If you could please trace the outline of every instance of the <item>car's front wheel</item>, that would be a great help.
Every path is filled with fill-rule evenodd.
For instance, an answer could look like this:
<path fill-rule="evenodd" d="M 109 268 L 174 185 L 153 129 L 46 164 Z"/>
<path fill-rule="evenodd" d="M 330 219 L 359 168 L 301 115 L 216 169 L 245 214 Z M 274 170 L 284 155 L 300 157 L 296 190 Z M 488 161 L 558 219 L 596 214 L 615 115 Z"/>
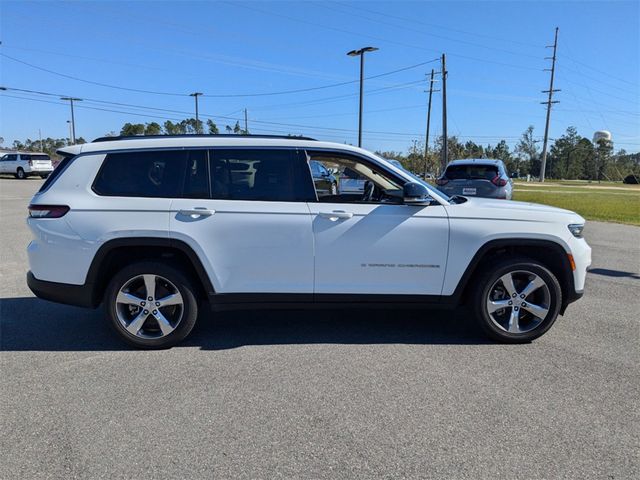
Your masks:
<path fill-rule="evenodd" d="M 185 338 L 191 331 L 195 325 L 198 313 L 198 306 L 196 298 L 196 291 L 191 281 L 179 270 L 167 264 L 156 262 L 140 262 L 124 268 L 112 278 L 105 295 L 105 307 L 110 322 L 118 334 L 128 343 L 138 348 L 151 349 L 167 348 L 173 346 Z"/>
<path fill-rule="evenodd" d="M 536 260 L 518 257 L 504 260 L 488 268 L 478 279 L 473 298 L 473 307 L 480 325 L 487 335 L 494 340 L 506 343 L 525 343 L 541 336 L 552 326 L 558 316 L 562 300 L 562 292 L 558 281 L 551 271 Z"/>

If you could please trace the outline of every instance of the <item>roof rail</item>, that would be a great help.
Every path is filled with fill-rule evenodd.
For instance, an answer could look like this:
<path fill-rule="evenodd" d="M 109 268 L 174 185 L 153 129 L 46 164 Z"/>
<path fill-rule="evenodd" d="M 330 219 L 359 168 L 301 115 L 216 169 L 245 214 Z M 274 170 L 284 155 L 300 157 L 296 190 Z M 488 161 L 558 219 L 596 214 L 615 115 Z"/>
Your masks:
<path fill-rule="evenodd" d="M 131 140 L 142 139 L 165 138 L 249 138 L 280 139 L 301 140 L 316 141 L 316 139 L 304 136 L 282 135 L 259 135 L 249 134 L 245 135 L 235 134 L 181 134 L 179 135 L 145 135 L 123 136 L 107 136 L 94 139 L 91 143 L 111 141 Z"/>

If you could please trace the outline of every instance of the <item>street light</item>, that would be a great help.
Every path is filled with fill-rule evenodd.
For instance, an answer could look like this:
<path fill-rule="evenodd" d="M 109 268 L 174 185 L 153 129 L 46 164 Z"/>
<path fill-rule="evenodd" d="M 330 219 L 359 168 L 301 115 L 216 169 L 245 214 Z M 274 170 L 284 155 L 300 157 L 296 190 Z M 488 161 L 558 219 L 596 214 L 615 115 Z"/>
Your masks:
<path fill-rule="evenodd" d="M 199 115 L 198 108 L 198 97 L 204 94 L 200 92 L 195 92 L 188 95 L 194 97 L 195 101 L 195 111 L 196 127 L 197 133 L 200 133 Z"/>
<path fill-rule="evenodd" d="M 70 102 L 71 114 L 71 137 L 70 139 L 72 144 L 76 143 L 75 133 L 75 129 L 74 106 L 74 101 L 82 101 L 82 99 L 73 97 L 60 97 L 61 100 L 68 101 Z"/>
<path fill-rule="evenodd" d="M 364 69 L 364 52 L 372 52 L 380 49 L 373 47 L 365 47 L 358 50 L 353 50 L 347 53 L 348 56 L 360 56 L 360 83 L 359 116 L 358 141 L 358 147 L 362 147 L 362 126 L 363 104 L 363 91 Z"/>

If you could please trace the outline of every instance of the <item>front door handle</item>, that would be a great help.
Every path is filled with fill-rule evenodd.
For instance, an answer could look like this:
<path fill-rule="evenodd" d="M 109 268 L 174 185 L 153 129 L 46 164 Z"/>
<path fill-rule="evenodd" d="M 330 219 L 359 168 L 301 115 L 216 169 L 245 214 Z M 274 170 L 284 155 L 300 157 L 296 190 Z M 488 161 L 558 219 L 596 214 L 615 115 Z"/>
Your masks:
<path fill-rule="evenodd" d="M 210 216 L 215 214 L 215 210 L 209 209 L 202 207 L 197 207 L 190 209 L 179 209 L 178 213 L 185 216 L 190 216 L 191 218 L 206 217 Z"/>
<path fill-rule="evenodd" d="M 335 221 L 339 219 L 348 219 L 353 217 L 353 213 L 352 212 L 348 212 L 341 210 L 334 210 L 336 211 L 328 212 L 320 212 L 319 215 L 324 218 L 327 218 L 332 221 Z"/>

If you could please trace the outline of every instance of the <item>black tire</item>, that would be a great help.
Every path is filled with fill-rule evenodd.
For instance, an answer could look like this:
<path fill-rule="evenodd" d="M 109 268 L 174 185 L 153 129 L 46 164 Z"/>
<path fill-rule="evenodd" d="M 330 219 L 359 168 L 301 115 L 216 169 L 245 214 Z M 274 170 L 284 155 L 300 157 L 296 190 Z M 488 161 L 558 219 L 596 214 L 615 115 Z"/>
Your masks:
<path fill-rule="evenodd" d="M 20 167 L 19 167 L 16 172 L 16 175 L 15 175 L 17 179 L 25 179 L 27 178 L 26 174 L 22 168 Z"/>
<path fill-rule="evenodd" d="M 549 330 L 557 318 L 562 304 L 562 292 L 559 282 L 552 272 L 538 261 L 524 257 L 511 257 L 488 267 L 481 267 L 484 271 L 474 280 L 476 284 L 472 298 L 472 307 L 479 325 L 486 335 L 493 340 L 503 343 L 527 343 L 541 336 Z M 539 277 L 546 285 L 547 290 L 537 289 L 535 295 L 544 294 L 544 306 L 547 312 L 542 320 L 530 314 L 524 305 L 520 306 L 518 315 L 527 316 L 531 330 L 520 333 L 513 333 L 505 330 L 506 326 L 500 326 L 500 319 L 503 318 L 508 321 L 508 315 L 512 314 L 512 309 L 518 311 L 518 307 L 508 307 L 494 312 L 493 317 L 489 314 L 487 302 L 490 298 L 498 301 L 527 302 L 529 297 L 522 299 L 519 294 L 514 300 L 504 291 L 504 297 L 499 300 L 492 298 L 502 287 L 501 281 L 495 290 L 495 284 L 505 275 L 513 273 L 517 282 L 518 276 L 525 279 L 527 272 Z M 517 293 L 519 287 L 514 283 Z M 521 282 L 519 292 L 523 291 Z"/>
<path fill-rule="evenodd" d="M 45 175 L 41 175 L 39 176 L 43 179 L 47 179 L 49 175 L 50 174 L 43 174 Z"/>
<path fill-rule="evenodd" d="M 145 261 L 127 266 L 118 272 L 111 280 L 107 288 L 104 299 L 107 316 L 112 326 L 121 338 L 130 345 L 143 349 L 160 349 L 169 348 L 180 342 L 189 335 L 195 325 L 198 314 L 198 302 L 196 298 L 196 291 L 192 281 L 180 270 L 163 262 Z M 150 274 L 167 280 L 175 287 L 182 297 L 181 316 L 175 328 L 171 333 L 157 338 L 142 338 L 129 332 L 118 317 L 119 309 L 123 308 L 122 304 L 118 307 L 116 299 L 120 291 L 131 279 L 144 274 Z M 156 320 L 149 314 L 152 323 Z M 137 307 L 139 312 L 143 307 Z M 146 307 L 150 310 L 156 307 Z M 165 307 L 159 307 L 159 311 Z"/>

